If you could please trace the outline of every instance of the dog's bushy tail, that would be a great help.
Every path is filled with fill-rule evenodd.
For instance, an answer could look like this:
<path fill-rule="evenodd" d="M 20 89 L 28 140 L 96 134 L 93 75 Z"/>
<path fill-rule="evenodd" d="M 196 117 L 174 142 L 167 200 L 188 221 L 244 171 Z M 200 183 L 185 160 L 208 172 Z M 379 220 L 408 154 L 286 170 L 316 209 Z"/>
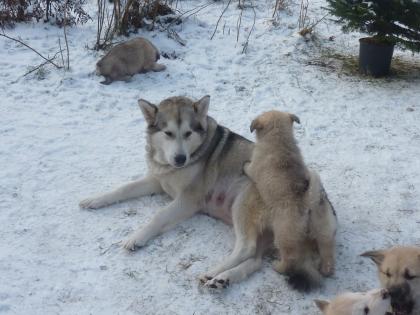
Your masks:
<path fill-rule="evenodd" d="M 321 281 L 322 277 L 318 269 L 316 268 L 311 260 L 307 259 L 300 265 L 291 267 L 287 270 L 285 274 L 287 278 L 288 283 L 292 288 L 301 292 L 307 292 L 311 290 L 320 286 Z"/>

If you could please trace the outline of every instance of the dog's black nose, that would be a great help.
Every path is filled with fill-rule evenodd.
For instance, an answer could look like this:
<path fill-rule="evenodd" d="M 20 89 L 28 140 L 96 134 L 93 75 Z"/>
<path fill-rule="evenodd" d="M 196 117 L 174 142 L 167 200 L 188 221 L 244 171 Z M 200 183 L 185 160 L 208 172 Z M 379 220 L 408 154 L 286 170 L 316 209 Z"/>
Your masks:
<path fill-rule="evenodd" d="M 183 166 L 185 164 L 186 160 L 186 156 L 181 154 L 180 155 L 176 155 L 174 160 L 175 160 L 176 167 L 177 166 Z"/>
<path fill-rule="evenodd" d="M 396 311 L 399 315 L 399 313 L 406 314 L 411 314 L 412 311 L 414 307 L 414 301 L 411 295 L 411 292 L 410 287 L 408 284 L 404 283 L 404 284 L 396 286 L 390 287 L 388 291 L 391 297 L 391 305 L 394 311 Z"/>
<path fill-rule="evenodd" d="M 406 284 L 402 284 L 404 285 L 392 286 L 392 287 L 388 289 L 388 291 L 390 295 L 393 300 L 401 300 L 410 295 L 410 287 Z"/>

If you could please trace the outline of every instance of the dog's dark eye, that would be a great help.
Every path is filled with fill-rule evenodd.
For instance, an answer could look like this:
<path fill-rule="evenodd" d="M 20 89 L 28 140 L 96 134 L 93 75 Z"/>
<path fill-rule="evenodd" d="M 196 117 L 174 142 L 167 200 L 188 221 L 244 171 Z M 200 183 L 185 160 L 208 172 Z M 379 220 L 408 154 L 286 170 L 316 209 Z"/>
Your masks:
<path fill-rule="evenodd" d="M 404 276 L 405 279 L 408 280 L 414 280 L 412 279 L 416 278 L 416 276 L 410 275 L 408 270 L 406 270 Z"/>
<path fill-rule="evenodd" d="M 185 132 L 184 136 L 185 138 L 189 138 L 191 136 L 192 132 L 190 131 L 186 131 L 188 132 Z"/>
<path fill-rule="evenodd" d="M 173 133 L 169 131 L 165 131 L 164 133 L 169 137 L 173 137 Z"/>
<path fill-rule="evenodd" d="M 370 310 L 369 307 L 365 307 L 364 310 L 364 314 L 369 314 Z"/>

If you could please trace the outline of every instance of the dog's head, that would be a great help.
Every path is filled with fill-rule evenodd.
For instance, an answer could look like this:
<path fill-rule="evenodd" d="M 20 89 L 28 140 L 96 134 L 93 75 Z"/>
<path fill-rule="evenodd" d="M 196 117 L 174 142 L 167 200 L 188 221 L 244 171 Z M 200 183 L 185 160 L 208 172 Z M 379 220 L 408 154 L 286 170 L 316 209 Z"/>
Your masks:
<path fill-rule="evenodd" d="M 277 132 L 288 135 L 293 134 L 293 122 L 300 123 L 299 119 L 296 115 L 284 112 L 273 110 L 271 111 L 265 112 L 256 117 L 252 122 L 250 128 L 251 134 L 254 130 L 256 131 L 257 139 L 261 139 L 265 135 L 275 130 Z"/>
<path fill-rule="evenodd" d="M 420 309 L 420 295 L 420 248 L 416 247 L 410 247 L 399 246 L 386 250 L 378 250 L 365 252 L 361 256 L 371 258 L 376 264 L 378 268 L 378 272 L 381 285 L 389 291 L 391 298 L 391 303 L 396 314 L 411 314 L 414 309 Z"/>
<path fill-rule="evenodd" d="M 210 98 L 210 96 L 205 96 L 196 102 L 186 97 L 171 97 L 164 100 L 157 106 L 147 101 L 140 99 L 138 103 L 148 125 L 148 132 L 150 144 L 154 151 L 153 159 L 162 164 L 168 164 L 177 168 L 185 167 L 189 163 L 192 153 L 196 151 L 204 141 L 207 130 L 207 115 Z"/>
<path fill-rule="evenodd" d="M 353 293 L 343 294 L 331 302 L 322 300 L 314 300 L 319 309 L 326 315 L 341 315 L 343 312 L 354 315 L 385 315 L 391 306 L 389 292 L 385 289 L 378 289 L 363 293 Z"/>

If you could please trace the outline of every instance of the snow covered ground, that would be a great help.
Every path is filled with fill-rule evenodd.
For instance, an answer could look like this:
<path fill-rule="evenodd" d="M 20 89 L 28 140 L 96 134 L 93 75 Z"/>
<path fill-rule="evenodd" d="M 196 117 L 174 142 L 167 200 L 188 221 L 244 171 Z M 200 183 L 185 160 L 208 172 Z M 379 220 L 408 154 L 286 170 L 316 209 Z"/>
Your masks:
<path fill-rule="evenodd" d="M 104 87 L 93 73 L 95 63 L 101 54 L 88 49 L 95 41 L 95 23 L 69 29 L 71 71 L 66 73 L 47 67 L 45 72 L 22 77 L 30 65 L 38 65 L 42 60 L 31 51 L 14 42 L 0 37 L 0 314 L 319 314 L 311 302 L 315 298 L 329 298 L 345 290 L 366 290 L 378 286 L 373 264 L 358 256 L 362 251 L 398 244 L 420 244 L 420 84 L 419 57 L 396 51 L 396 55 L 411 67 L 413 72 L 384 79 L 372 79 L 345 74 L 339 61 L 333 62 L 324 56 L 357 55 L 359 34 L 343 35 L 338 26 L 325 20 L 316 27 L 317 39 L 306 41 L 296 34 L 300 3 L 291 3 L 288 9 L 272 20 L 273 1 L 255 1 L 256 22 L 246 53 L 241 54 L 253 20 L 253 8 L 245 8 L 238 44 L 236 26 L 240 11 L 233 1 L 220 22 L 214 40 L 209 40 L 221 12 L 228 2 L 224 1 L 214 3 L 175 28 L 187 43 L 184 48 L 163 33 L 139 33 L 154 42 L 163 53 L 175 53 L 177 59 L 162 59 L 168 71 L 136 75 L 130 83 L 118 82 Z M 167 96 L 182 95 L 198 98 L 206 94 L 211 94 L 210 114 L 222 124 L 250 139 L 249 123 L 258 113 L 273 108 L 293 112 L 300 117 L 302 124 L 295 130 L 307 163 L 320 172 L 339 217 L 337 271 L 333 278 L 326 280 L 322 288 L 309 294 L 302 294 L 289 290 L 282 276 L 272 271 L 268 257 L 262 269 L 244 282 L 234 285 L 221 294 L 212 294 L 198 287 L 197 277 L 230 252 L 234 241 L 232 228 L 207 216 L 197 216 L 150 242 L 148 246 L 134 253 L 124 252 L 116 243 L 150 219 L 156 209 L 169 201 L 168 197 L 147 197 L 95 211 L 79 210 L 78 203 L 82 198 L 107 190 L 145 173 L 144 148 L 145 123 L 137 106 L 140 97 L 156 103 Z M 63 30 L 43 24 L 27 24 L 6 31 L 8 35 L 21 38 L 43 53 L 52 55 L 57 49 L 57 39 Z M 317 0 L 310 3 L 309 16 L 314 19 L 322 17 L 325 2 Z M 181 12 L 202 5 L 205 1 L 178 1 Z"/>

